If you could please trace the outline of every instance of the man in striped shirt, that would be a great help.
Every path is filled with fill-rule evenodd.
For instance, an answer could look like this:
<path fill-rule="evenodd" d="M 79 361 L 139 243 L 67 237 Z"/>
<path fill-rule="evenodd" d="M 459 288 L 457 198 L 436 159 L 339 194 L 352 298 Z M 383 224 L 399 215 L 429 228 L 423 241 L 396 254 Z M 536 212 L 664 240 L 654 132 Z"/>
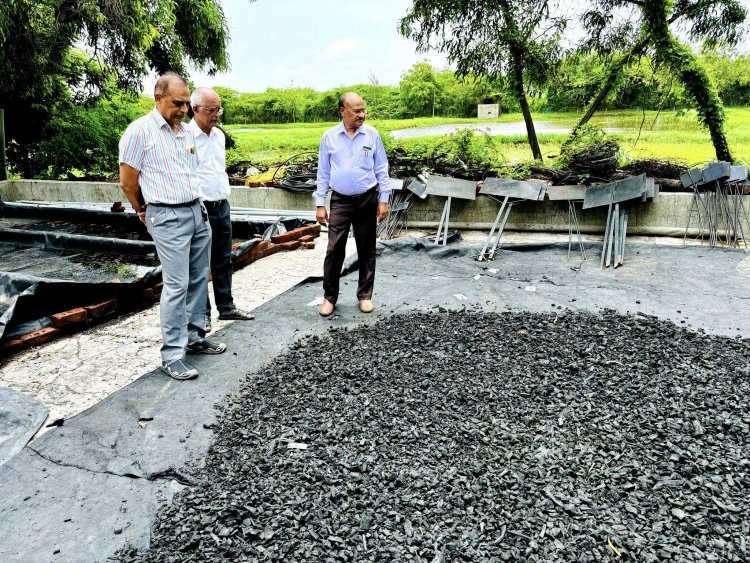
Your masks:
<path fill-rule="evenodd" d="M 161 350 L 162 369 L 174 379 L 183 380 L 198 377 L 198 371 L 185 363 L 185 353 L 219 354 L 225 351 L 226 345 L 205 340 L 204 324 L 211 232 L 196 171 L 197 159 L 194 137 L 183 121 L 188 110 L 190 94 L 186 81 L 176 73 L 165 73 L 156 82 L 154 95 L 156 106 L 153 111 L 130 124 L 124 133 L 119 143 L 120 185 L 129 201 L 154 240 L 162 269 L 163 287 L 160 303 L 160 314 L 163 342 Z"/>

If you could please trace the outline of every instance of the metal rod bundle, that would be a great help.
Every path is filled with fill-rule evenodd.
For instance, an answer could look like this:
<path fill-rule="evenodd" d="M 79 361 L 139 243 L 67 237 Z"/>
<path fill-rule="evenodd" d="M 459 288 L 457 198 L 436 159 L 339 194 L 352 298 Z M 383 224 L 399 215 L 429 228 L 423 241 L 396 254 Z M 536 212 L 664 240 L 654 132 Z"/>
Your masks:
<path fill-rule="evenodd" d="M 693 197 L 684 236 L 685 241 L 688 237 L 691 225 L 695 223 L 697 230 L 696 240 L 705 241 L 712 247 L 722 244 L 734 247 L 747 246 L 745 230 L 750 224 L 750 218 L 744 202 L 743 191 L 748 175 L 747 166 L 733 166 L 725 162 L 714 162 L 701 169 L 689 170 L 681 175 L 681 180 L 684 187 L 692 189 Z"/>

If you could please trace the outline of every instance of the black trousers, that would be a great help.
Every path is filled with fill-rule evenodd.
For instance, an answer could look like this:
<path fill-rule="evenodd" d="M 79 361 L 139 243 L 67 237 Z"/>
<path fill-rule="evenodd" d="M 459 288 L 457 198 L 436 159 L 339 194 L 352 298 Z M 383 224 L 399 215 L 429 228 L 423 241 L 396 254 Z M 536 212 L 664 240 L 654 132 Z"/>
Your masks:
<path fill-rule="evenodd" d="M 231 260 L 232 231 L 230 213 L 230 205 L 227 199 L 214 202 L 205 202 L 212 233 L 212 239 L 210 261 L 210 269 L 212 276 L 214 296 L 219 313 L 227 313 L 236 308 L 232 296 L 231 287 L 233 268 Z M 210 316 L 211 310 L 210 297 L 207 297 L 206 314 Z"/>
<path fill-rule="evenodd" d="M 375 253 L 377 220 L 378 192 L 374 188 L 359 196 L 345 196 L 332 191 L 328 224 L 328 245 L 324 265 L 324 278 L 323 283 L 324 297 L 333 304 L 338 300 L 341 271 L 345 257 L 347 240 L 350 228 L 353 228 L 358 256 L 359 276 L 357 295 L 358 300 L 368 300 L 372 298 L 375 275 L 376 257 Z"/>

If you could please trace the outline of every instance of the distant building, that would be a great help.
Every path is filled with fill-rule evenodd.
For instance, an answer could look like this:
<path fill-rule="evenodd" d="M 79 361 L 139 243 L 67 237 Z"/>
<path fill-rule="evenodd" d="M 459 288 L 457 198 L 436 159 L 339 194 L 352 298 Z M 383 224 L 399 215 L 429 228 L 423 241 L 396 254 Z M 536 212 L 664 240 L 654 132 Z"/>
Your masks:
<path fill-rule="evenodd" d="M 499 104 L 478 104 L 478 108 L 477 117 L 481 119 L 482 118 L 487 118 L 491 119 L 498 118 L 500 112 L 499 108 Z"/>

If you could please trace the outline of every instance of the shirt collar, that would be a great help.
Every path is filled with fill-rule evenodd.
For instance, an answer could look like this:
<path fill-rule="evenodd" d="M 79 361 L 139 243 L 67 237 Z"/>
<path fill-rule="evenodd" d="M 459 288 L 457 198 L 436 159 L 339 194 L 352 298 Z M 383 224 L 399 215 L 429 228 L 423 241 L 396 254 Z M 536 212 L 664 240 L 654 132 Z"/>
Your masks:
<path fill-rule="evenodd" d="M 215 127 L 211 128 L 209 134 L 206 134 L 195 121 L 196 120 L 192 119 L 191 120 L 188 125 L 193 131 L 194 135 L 197 137 L 201 135 L 206 135 L 204 136 L 210 137 Z"/>
<path fill-rule="evenodd" d="M 155 107 L 150 114 L 152 119 L 153 119 L 159 128 L 166 126 L 171 130 L 172 130 L 170 125 L 158 111 L 156 107 Z M 182 132 L 187 132 L 186 125 L 182 122 L 180 122 L 180 128 Z"/>
<path fill-rule="evenodd" d="M 343 120 L 342 120 L 337 127 L 337 129 L 338 133 L 342 133 L 348 137 L 348 134 L 344 125 Z M 364 124 L 358 128 L 355 132 L 354 137 L 361 133 L 364 133 L 363 128 L 364 128 Z"/>

